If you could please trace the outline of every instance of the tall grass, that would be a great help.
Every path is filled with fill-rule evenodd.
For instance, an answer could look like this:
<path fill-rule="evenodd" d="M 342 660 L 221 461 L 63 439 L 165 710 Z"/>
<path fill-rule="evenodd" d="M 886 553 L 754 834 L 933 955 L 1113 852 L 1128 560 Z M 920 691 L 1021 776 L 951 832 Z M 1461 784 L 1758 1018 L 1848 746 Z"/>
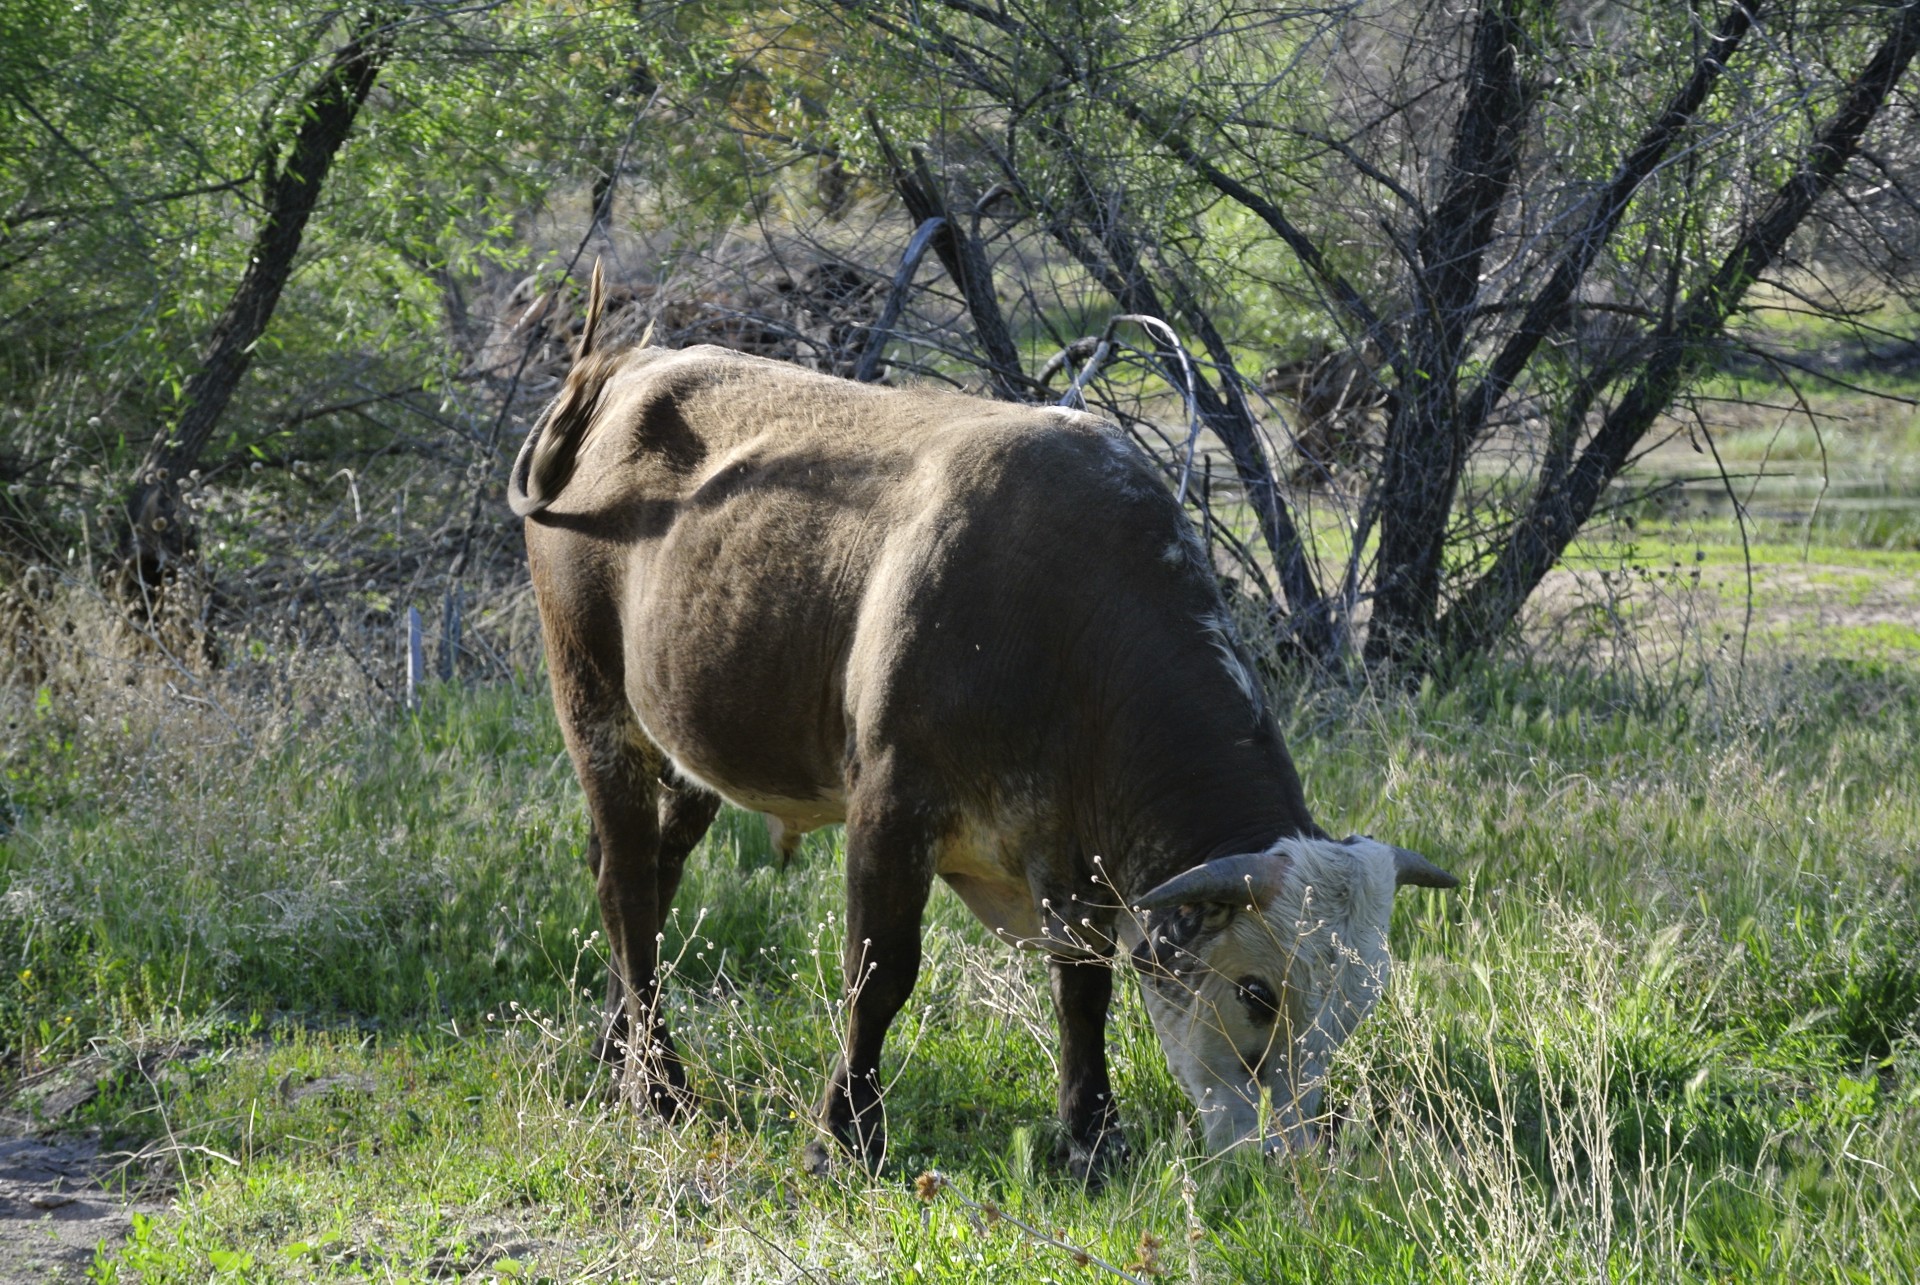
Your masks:
<path fill-rule="evenodd" d="M 1113 1068 L 1137 1159 L 1104 1193 L 1087 1194 L 1052 1168 L 1053 1025 L 1039 963 L 999 948 L 944 889 L 934 895 L 922 981 L 888 1045 L 889 1170 L 807 1178 L 796 1164 L 839 1035 L 840 840 L 819 834 L 783 869 L 756 818 L 726 813 L 693 859 L 668 941 L 676 1021 L 702 1102 L 671 1129 L 614 1104 L 586 1051 L 601 962 L 582 851 L 585 817 L 542 689 L 440 689 L 414 714 L 347 696 L 328 706 L 141 685 L 7 691 L 0 923 L 0 1055 L 15 1080 L 92 1050 L 106 1088 L 81 1117 L 176 1181 L 177 1208 L 101 1258 L 104 1279 L 425 1279 L 459 1275 L 660 1280 L 1089 1280 L 1111 1273 L 1201 1280 L 1890 1280 L 1920 1277 L 1920 882 L 1919 679 L 1893 666 L 1804 661 L 1754 669 L 1736 694 L 1714 676 L 1658 690 L 1526 665 L 1490 665 L 1444 692 L 1303 695 L 1287 727 L 1317 816 L 1427 851 L 1468 880 L 1459 893 L 1402 895 L 1389 1000 L 1342 1053 L 1332 1083 L 1339 1124 L 1327 1149 L 1281 1162 L 1204 1155 L 1129 981 L 1117 990 Z M 936 1167 L 951 1186 L 911 1185 Z"/>

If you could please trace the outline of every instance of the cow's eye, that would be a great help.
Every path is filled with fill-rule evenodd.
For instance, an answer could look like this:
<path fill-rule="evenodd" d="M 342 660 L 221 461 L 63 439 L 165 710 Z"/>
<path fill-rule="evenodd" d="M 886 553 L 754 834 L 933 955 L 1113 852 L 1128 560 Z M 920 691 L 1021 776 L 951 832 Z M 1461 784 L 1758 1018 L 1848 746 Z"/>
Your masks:
<path fill-rule="evenodd" d="M 1278 1004 L 1277 997 L 1272 987 L 1260 978 L 1249 976 L 1240 979 L 1236 984 L 1240 999 L 1252 1020 L 1261 1024 L 1270 1024 L 1278 1017 Z"/>

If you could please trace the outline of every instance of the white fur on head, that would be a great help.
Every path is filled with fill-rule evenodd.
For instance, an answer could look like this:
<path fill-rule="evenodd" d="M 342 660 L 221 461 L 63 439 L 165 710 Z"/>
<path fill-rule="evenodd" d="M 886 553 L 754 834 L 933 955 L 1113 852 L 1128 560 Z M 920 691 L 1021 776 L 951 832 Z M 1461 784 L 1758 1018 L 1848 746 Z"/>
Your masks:
<path fill-rule="evenodd" d="M 1311 1146 L 1324 1078 L 1332 1054 L 1380 999 L 1388 976 L 1387 931 L 1395 889 L 1395 849 L 1358 836 L 1346 841 L 1287 838 L 1263 855 L 1285 866 L 1276 891 L 1259 912 L 1233 911 L 1225 923 L 1192 938 L 1189 951 L 1170 968 L 1142 970 L 1143 994 L 1171 1069 L 1197 1105 L 1209 1149 L 1216 1152 L 1257 1139 L 1268 1151 Z M 1274 1020 L 1262 1021 L 1243 986 L 1251 979 L 1269 988 L 1276 1002 Z M 1278 1116 L 1279 1132 L 1269 1134 L 1261 1107 L 1263 1093 Z M 1154 920 L 1148 934 L 1162 933 L 1167 920 Z"/>

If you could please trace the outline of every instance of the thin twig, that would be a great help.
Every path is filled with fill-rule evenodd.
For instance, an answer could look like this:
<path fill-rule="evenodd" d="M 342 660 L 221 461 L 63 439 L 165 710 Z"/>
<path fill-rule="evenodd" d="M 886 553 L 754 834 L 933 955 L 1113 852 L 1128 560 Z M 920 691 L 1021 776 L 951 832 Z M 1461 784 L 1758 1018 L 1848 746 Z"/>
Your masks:
<path fill-rule="evenodd" d="M 1727 472 L 1709 428 L 1702 421 L 1699 427 L 1713 457 L 1733 508 L 1741 539 L 1745 572 L 1745 607 L 1736 674 L 1735 699 L 1741 695 L 1748 644 L 1754 612 L 1754 588 L 1753 563 L 1747 526 L 1746 509 L 1735 491 L 1731 477 Z"/>
<path fill-rule="evenodd" d="M 1184 506 L 1201 426 L 1192 364 L 1186 348 L 1170 325 L 1162 319 L 1144 314 L 1116 314 L 1110 318 L 1088 362 L 1079 371 L 1057 404 L 1061 406 L 1070 406 L 1077 402 L 1084 407 L 1084 388 L 1114 348 L 1113 334 L 1120 323 L 1129 322 L 1139 325 L 1161 338 L 1172 348 L 1180 363 L 1182 380 L 1180 385 L 1189 417 L 1188 433 L 1176 494 L 1177 502 Z"/>

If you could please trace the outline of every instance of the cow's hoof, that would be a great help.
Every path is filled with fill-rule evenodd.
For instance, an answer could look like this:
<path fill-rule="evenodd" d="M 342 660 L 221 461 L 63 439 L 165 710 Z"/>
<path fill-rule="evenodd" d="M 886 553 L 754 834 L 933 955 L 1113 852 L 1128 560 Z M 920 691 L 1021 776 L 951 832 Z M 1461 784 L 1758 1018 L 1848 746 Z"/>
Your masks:
<path fill-rule="evenodd" d="M 849 1137 L 836 1129 L 832 1141 L 817 1137 L 808 1143 L 803 1151 L 802 1162 L 807 1172 L 816 1177 L 825 1177 L 836 1171 L 851 1168 L 863 1169 L 868 1175 L 879 1174 L 884 1163 L 885 1147 L 884 1135 L 869 1130 L 864 1137 Z"/>
<path fill-rule="evenodd" d="M 1066 1138 L 1056 1152 L 1056 1160 L 1071 1179 L 1083 1185 L 1090 1191 L 1097 1191 L 1114 1175 L 1126 1166 L 1131 1157 L 1130 1149 L 1119 1129 L 1113 1128 L 1104 1131 L 1090 1139 Z"/>
<path fill-rule="evenodd" d="M 662 1080 L 626 1065 L 610 1065 L 603 1098 L 611 1106 L 625 1106 L 647 1112 L 670 1124 L 689 1113 L 694 1106 L 693 1097 L 682 1076 L 677 1084 L 673 1079 Z"/>

